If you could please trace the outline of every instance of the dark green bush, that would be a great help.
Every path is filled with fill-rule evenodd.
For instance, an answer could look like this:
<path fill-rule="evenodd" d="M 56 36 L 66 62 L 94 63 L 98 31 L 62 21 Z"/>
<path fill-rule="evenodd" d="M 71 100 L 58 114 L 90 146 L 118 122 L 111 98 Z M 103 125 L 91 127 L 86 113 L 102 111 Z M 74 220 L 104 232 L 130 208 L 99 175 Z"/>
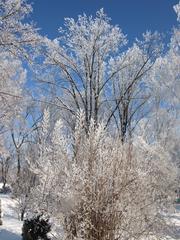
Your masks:
<path fill-rule="evenodd" d="M 180 204 L 180 198 L 177 198 L 176 201 L 176 203 Z"/>
<path fill-rule="evenodd" d="M 22 232 L 22 239 L 25 240 L 50 240 L 50 239 L 47 235 L 51 230 L 51 224 L 49 223 L 49 219 L 45 219 L 41 216 L 43 215 L 39 215 L 35 217 L 34 217 L 31 219 L 29 219 L 25 220 L 23 225 Z"/>

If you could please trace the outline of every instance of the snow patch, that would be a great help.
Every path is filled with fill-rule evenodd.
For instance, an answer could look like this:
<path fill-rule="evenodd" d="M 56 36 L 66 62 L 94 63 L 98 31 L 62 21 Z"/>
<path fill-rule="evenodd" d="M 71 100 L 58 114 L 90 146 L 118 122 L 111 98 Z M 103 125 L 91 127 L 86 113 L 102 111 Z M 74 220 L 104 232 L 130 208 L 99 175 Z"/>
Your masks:
<path fill-rule="evenodd" d="M 16 201 L 13 199 L 12 199 L 10 195 L 0 194 L 2 213 L 2 220 L 3 224 L 4 225 L 0 226 L 0 240 L 20 240 L 22 239 L 21 235 L 22 231 L 22 224 L 24 223 L 18 220 L 18 215 L 16 209 Z"/>

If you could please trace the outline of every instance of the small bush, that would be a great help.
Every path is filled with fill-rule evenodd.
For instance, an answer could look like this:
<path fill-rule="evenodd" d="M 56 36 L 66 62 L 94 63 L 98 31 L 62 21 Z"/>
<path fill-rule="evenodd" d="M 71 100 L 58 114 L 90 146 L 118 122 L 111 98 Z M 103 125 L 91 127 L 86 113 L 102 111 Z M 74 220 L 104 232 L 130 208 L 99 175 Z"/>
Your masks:
<path fill-rule="evenodd" d="M 5 194 L 11 193 L 11 188 L 9 186 L 5 186 L 5 187 L 0 188 L 0 193 Z"/>
<path fill-rule="evenodd" d="M 180 198 L 177 198 L 176 201 L 177 204 L 180 204 Z"/>
<path fill-rule="evenodd" d="M 50 239 L 47 235 L 51 230 L 51 226 L 49 222 L 49 219 L 45 219 L 41 216 L 43 215 L 39 215 L 35 217 L 34 218 L 25 220 L 23 225 L 22 234 L 22 239 L 25 240 L 40 240 L 38 239 L 45 240 L 50 240 Z"/>

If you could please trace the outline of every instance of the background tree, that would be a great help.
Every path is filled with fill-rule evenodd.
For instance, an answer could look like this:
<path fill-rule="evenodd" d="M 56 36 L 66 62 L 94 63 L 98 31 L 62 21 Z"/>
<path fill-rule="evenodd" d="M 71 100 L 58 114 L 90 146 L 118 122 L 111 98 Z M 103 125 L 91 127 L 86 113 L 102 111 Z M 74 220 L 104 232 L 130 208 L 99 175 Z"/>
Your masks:
<path fill-rule="evenodd" d="M 74 128 L 74 120 L 75 113 L 81 109 L 85 112 L 86 118 L 86 122 L 85 126 L 87 131 L 92 117 L 97 124 L 102 118 L 105 123 L 105 127 L 116 126 L 120 137 L 124 141 L 127 131 L 131 132 L 134 127 L 134 118 L 137 122 L 142 117 L 138 112 L 142 107 L 149 97 L 149 93 L 145 93 L 145 88 L 143 86 L 147 72 L 151 69 L 158 55 L 160 54 L 162 47 L 159 34 L 152 34 L 148 31 L 144 36 L 144 40 L 136 42 L 133 47 L 127 50 L 125 49 L 126 39 L 118 26 L 112 26 L 109 19 L 102 9 L 96 13 L 95 18 L 84 15 L 78 17 L 78 21 L 68 18 L 65 19 L 65 28 L 60 29 L 60 37 L 52 41 L 46 40 L 47 50 L 45 53 L 46 59 L 43 66 L 46 68 L 47 77 L 39 80 L 44 83 L 45 82 L 54 89 L 54 95 L 58 96 L 52 100 L 61 108 L 61 118 L 64 118 L 70 127 Z"/>
<path fill-rule="evenodd" d="M 9 170 L 11 163 L 11 158 L 9 154 L 8 150 L 5 145 L 5 143 L 1 137 L 0 139 L 0 158 L 1 180 L 3 184 L 2 187 L 2 189 L 5 193 L 6 191 L 6 185 L 9 179 Z"/>

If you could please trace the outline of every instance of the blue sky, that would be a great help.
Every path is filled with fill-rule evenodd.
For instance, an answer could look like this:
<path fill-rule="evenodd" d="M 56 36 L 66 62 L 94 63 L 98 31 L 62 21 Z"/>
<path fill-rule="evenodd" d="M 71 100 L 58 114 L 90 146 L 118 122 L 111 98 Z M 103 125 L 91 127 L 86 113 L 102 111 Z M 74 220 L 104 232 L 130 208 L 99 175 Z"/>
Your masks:
<path fill-rule="evenodd" d="M 46 35 L 52 39 L 58 36 L 58 28 L 63 25 L 64 17 L 71 17 L 76 18 L 80 14 L 85 13 L 89 15 L 91 14 L 94 15 L 96 11 L 103 7 L 105 11 L 112 20 L 112 24 L 118 24 L 121 28 L 125 34 L 127 34 L 129 40 L 132 41 L 136 37 L 140 37 L 142 33 L 148 30 L 157 30 L 160 32 L 170 32 L 173 26 L 177 24 L 176 19 L 176 15 L 173 9 L 173 5 L 177 4 L 179 0 L 33 0 L 35 1 L 28 0 L 28 2 L 33 3 L 33 8 L 34 10 L 31 18 L 37 25 L 37 27 L 41 28 L 41 34 Z"/>

